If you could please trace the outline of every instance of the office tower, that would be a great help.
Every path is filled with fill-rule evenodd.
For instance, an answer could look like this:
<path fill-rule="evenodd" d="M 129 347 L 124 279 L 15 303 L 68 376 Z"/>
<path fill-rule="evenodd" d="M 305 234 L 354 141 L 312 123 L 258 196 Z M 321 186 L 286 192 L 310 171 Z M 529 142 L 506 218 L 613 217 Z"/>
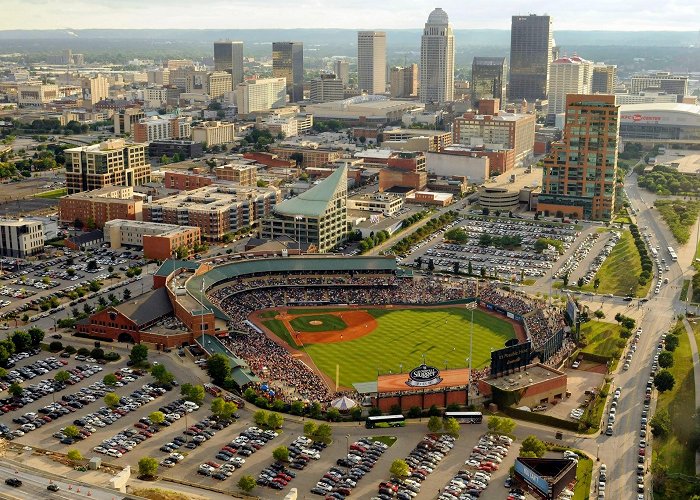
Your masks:
<path fill-rule="evenodd" d="M 406 67 L 393 67 L 390 71 L 390 89 L 391 97 L 404 98 L 416 97 L 418 94 L 418 79 L 419 77 L 417 64 L 412 64 Z"/>
<path fill-rule="evenodd" d="M 369 94 L 383 94 L 386 89 L 386 33 L 377 31 L 358 31 L 358 86 L 361 91 L 365 91 Z"/>
<path fill-rule="evenodd" d="M 232 74 L 232 90 L 236 88 L 238 84 L 242 83 L 244 79 L 243 68 L 243 41 L 220 41 L 214 43 L 214 61 L 215 71 L 226 71 Z"/>
<path fill-rule="evenodd" d="M 303 82 L 304 78 L 303 55 L 303 42 L 273 42 L 272 47 L 273 71 L 273 77 L 278 78 L 286 78 L 287 86 L 287 93 L 290 102 L 297 102 L 303 99 Z"/>
<path fill-rule="evenodd" d="M 667 72 L 660 72 L 650 75 L 637 75 L 631 77 L 630 88 L 630 93 L 637 94 L 645 90 L 660 91 L 670 94 L 674 94 L 683 96 L 688 94 L 688 76 L 683 76 L 673 75 Z"/>
<path fill-rule="evenodd" d="M 548 95 L 548 115 L 553 115 L 565 112 L 566 105 L 566 96 L 569 94 L 587 94 L 592 93 L 591 89 L 592 63 L 578 56 L 560 58 L 550 63 Z"/>
<path fill-rule="evenodd" d="M 320 103 L 332 101 L 344 100 L 344 87 L 343 82 L 332 73 L 330 74 L 322 74 L 317 78 L 311 81 L 310 88 L 310 100 L 314 103 Z"/>
<path fill-rule="evenodd" d="M 342 82 L 344 86 L 349 86 L 349 62 L 344 60 L 338 59 L 334 61 L 333 69 L 334 67 L 334 72 L 337 78 Z"/>
<path fill-rule="evenodd" d="M 593 95 L 570 94 L 566 98 L 566 112 L 564 133 L 562 141 L 553 143 L 550 152 L 544 160 L 542 192 L 538 199 L 538 210 L 546 215 L 565 216 L 584 219 L 609 221 L 614 213 L 615 187 L 617 172 L 617 159 L 619 132 L 619 107 L 615 101 L 615 96 L 599 94 Z"/>
<path fill-rule="evenodd" d="M 285 106 L 286 100 L 286 80 L 283 78 L 270 78 L 266 79 L 250 80 L 238 86 L 236 90 L 236 95 L 239 114 L 247 114 L 259 111 L 266 111 L 272 108 L 276 108 Z"/>
<path fill-rule="evenodd" d="M 550 16 L 528 15 L 530 16 L 513 16 L 511 30 L 510 69 L 510 86 L 508 91 L 510 99 L 525 99 L 532 102 L 538 99 L 547 99 L 549 63 L 552 61 L 553 47 L 552 24 Z"/>
<path fill-rule="evenodd" d="M 5 256 L 19 258 L 24 258 L 42 253 L 44 252 L 45 236 L 42 222 L 38 220 L 23 219 L 23 218 L 11 220 L 0 220 L 0 255 Z"/>
<path fill-rule="evenodd" d="M 454 38 L 448 16 L 441 8 L 437 8 L 430 13 L 421 39 L 420 95 L 420 101 L 424 103 L 444 103 L 453 100 L 454 92 Z"/>
<path fill-rule="evenodd" d="M 220 71 L 215 71 L 208 74 L 206 81 L 207 85 L 206 86 L 207 94 L 213 99 L 218 99 L 223 97 L 226 92 L 230 92 L 232 85 L 232 76 L 228 72 Z"/>
<path fill-rule="evenodd" d="M 66 183 L 68 194 L 72 194 L 102 188 L 109 184 L 117 186 L 135 186 L 151 181 L 151 166 L 147 161 L 145 144 L 126 144 L 123 139 L 112 139 L 98 144 L 65 149 L 64 153 L 66 158 Z"/>
<path fill-rule="evenodd" d="M 616 73 L 617 65 L 610 65 L 602 63 L 594 63 L 591 81 L 591 93 L 613 94 L 615 89 L 616 81 Z"/>
<path fill-rule="evenodd" d="M 91 78 L 86 82 L 86 90 L 89 90 L 90 98 L 90 103 L 93 107 L 97 103 L 109 97 L 109 80 L 105 77 L 98 75 Z"/>
<path fill-rule="evenodd" d="M 472 103 L 476 107 L 479 101 L 483 99 L 499 99 L 502 108 L 505 104 L 506 100 L 507 70 L 506 59 L 503 57 L 474 57 L 472 65 L 472 76 L 471 80 L 472 98 Z"/>

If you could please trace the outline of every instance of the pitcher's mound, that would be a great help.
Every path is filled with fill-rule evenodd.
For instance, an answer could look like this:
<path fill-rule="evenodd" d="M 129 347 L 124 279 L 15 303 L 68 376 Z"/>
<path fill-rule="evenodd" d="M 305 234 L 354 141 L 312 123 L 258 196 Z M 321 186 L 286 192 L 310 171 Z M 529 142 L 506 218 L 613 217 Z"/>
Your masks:
<path fill-rule="evenodd" d="M 319 320 L 313 320 L 309 322 L 310 325 L 319 326 L 323 324 L 323 322 Z"/>

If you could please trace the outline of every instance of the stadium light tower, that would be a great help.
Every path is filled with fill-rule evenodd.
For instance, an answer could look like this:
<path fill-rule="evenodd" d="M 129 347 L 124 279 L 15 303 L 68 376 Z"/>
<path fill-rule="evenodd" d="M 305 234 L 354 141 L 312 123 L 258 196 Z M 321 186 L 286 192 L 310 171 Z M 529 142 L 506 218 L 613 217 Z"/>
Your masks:
<path fill-rule="evenodd" d="M 473 354 L 473 341 L 474 319 L 474 311 L 478 306 L 477 301 L 475 300 L 465 305 L 466 309 L 471 310 L 470 333 L 470 342 L 469 359 L 468 357 L 469 364 L 467 392 L 467 407 L 469 404 L 469 395 L 471 383 L 472 362 Z"/>

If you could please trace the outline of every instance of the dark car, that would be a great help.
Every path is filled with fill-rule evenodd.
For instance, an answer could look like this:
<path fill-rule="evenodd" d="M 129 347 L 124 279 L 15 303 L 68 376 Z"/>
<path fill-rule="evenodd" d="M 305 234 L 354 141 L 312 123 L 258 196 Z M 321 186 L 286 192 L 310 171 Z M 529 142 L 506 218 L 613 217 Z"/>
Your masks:
<path fill-rule="evenodd" d="M 21 487 L 23 483 L 22 482 L 22 481 L 16 478 L 8 478 L 5 480 L 5 484 L 6 484 L 13 487 Z"/>
<path fill-rule="evenodd" d="M 47 490 L 54 492 L 56 492 L 60 490 L 60 488 L 57 484 L 53 483 L 52 483 L 47 486 Z"/>

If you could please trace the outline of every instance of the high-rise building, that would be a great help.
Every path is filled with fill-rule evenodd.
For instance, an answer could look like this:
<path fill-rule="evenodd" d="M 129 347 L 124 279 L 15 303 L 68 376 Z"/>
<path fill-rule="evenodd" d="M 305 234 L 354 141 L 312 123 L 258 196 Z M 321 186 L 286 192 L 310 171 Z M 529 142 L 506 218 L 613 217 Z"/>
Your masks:
<path fill-rule="evenodd" d="M 617 172 L 617 160 L 619 132 L 619 108 L 613 95 L 593 94 L 583 95 L 571 94 L 566 97 L 566 111 L 565 126 L 562 141 L 553 143 L 550 152 L 544 161 L 542 192 L 538 198 L 538 210 L 546 215 L 567 216 L 584 219 L 609 221 L 613 217 Z"/>
<path fill-rule="evenodd" d="M 548 115 L 553 115 L 565 112 L 566 105 L 566 96 L 569 94 L 587 94 L 592 93 L 591 89 L 592 63 L 578 56 L 572 56 L 570 57 L 562 57 L 554 61 L 550 65 L 549 76 L 548 99 Z"/>
<path fill-rule="evenodd" d="M 278 78 L 286 78 L 287 86 L 287 93 L 290 102 L 297 102 L 303 99 L 303 83 L 304 77 L 303 46 L 303 42 L 273 42 L 272 47 L 273 77 Z"/>
<path fill-rule="evenodd" d="M 343 82 L 332 73 L 330 74 L 322 74 L 317 78 L 311 81 L 310 86 L 310 100 L 314 103 L 319 103 L 342 100 L 344 99 L 344 87 Z"/>
<path fill-rule="evenodd" d="M 404 98 L 417 97 L 418 93 L 418 80 L 419 76 L 417 64 L 412 64 L 406 67 L 393 67 L 390 71 L 390 87 L 391 97 Z"/>
<path fill-rule="evenodd" d="M 126 144 L 123 139 L 112 139 L 98 144 L 65 149 L 64 153 L 66 158 L 66 183 L 68 194 L 98 189 L 110 184 L 116 186 L 135 186 L 151 181 L 151 167 L 147 160 L 145 144 Z"/>
<path fill-rule="evenodd" d="M 616 74 L 617 66 L 601 63 L 594 63 L 591 80 L 591 93 L 614 94 L 616 83 Z"/>
<path fill-rule="evenodd" d="M 386 33 L 378 31 L 358 31 L 358 86 L 361 91 L 363 90 L 370 94 L 383 94 L 386 89 Z"/>
<path fill-rule="evenodd" d="M 266 111 L 270 109 L 285 106 L 286 100 L 286 78 L 269 78 L 267 79 L 249 80 L 237 87 L 236 92 L 236 100 L 239 114 L 247 114 L 259 111 Z"/>
<path fill-rule="evenodd" d="M 180 116 L 172 114 L 154 115 L 143 118 L 136 123 L 133 128 L 133 136 L 135 141 L 140 142 L 147 142 L 166 139 L 189 139 L 192 134 L 191 126 L 192 122 L 192 118 L 188 116 Z"/>
<path fill-rule="evenodd" d="M 472 100 L 473 105 L 476 106 L 481 99 L 499 99 L 501 106 L 505 106 L 506 98 L 507 74 L 507 65 L 505 57 L 474 57 L 472 65 L 472 76 L 471 80 Z"/>
<path fill-rule="evenodd" d="M 688 95 L 688 76 L 673 75 L 667 72 L 656 72 L 658 73 L 647 75 L 637 75 L 631 77 L 630 86 L 630 93 L 635 94 L 645 90 L 660 91 L 666 92 L 667 94 Z"/>
<path fill-rule="evenodd" d="M 529 16 L 512 16 L 510 59 L 510 84 L 508 92 L 511 99 L 525 99 L 532 102 L 538 99 L 547 99 L 549 65 L 552 60 L 553 50 L 552 22 L 550 16 L 527 15 Z"/>
<path fill-rule="evenodd" d="M 214 61 L 215 71 L 228 71 L 232 76 L 232 89 L 234 89 L 244 80 L 243 65 L 243 41 L 230 41 L 219 41 L 214 43 Z"/>
<path fill-rule="evenodd" d="M 206 90 L 208 95 L 213 99 L 218 99 L 223 97 L 226 92 L 230 92 L 232 87 L 232 76 L 228 72 L 222 71 L 215 71 L 207 74 L 206 85 Z"/>
<path fill-rule="evenodd" d="M 87 80 L 86 85 L 86 90 L 89 90 L 90 104 L 94 106 L 98 102 L 109 97 L 109 80 L 105 77 L 98 75 Z"/>
<path fill-rule="evenodd" d="M 431 12 L 425 25 L 421 40 L 420 81 L 420 101 L 424 103 L 443 103 L 454 100 L 454 38 L 448 16 L 441 8 L 436 8 Z"/>
<path fill-rule="evenodd" d="M 270 215 L 262 221 L 262 229 L 261 233 L 263 238 L 272 239 L 282 236 L 288 236 L 301 244 L 314 245 L 319 253 L 327 252 L 344 239 L 347 232 L 347 167 L 343 166 L 337 169 L 325 179 L 298 196 L 283 201 L 275 206 Z"/>
<path fill-rule="evenodd" d="M 349 62 L 341 59 L 336 59 L 333 64 L 334 72 L 338 79 L 342 82 L 344 86 L 349 86 Z"/>

